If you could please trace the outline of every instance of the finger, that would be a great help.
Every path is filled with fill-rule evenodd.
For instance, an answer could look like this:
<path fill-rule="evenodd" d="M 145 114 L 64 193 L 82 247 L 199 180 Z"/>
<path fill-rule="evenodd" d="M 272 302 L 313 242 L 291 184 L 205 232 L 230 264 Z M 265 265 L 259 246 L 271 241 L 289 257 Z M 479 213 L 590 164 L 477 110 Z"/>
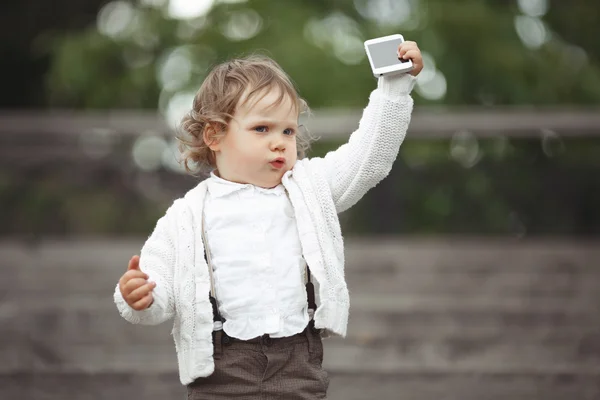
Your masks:
<path fill-rule="evenodd" d="M 400 58 L 403 54 L 412 49 L 418 49 L 418 47 L 416 43 L 414 42 L 404 42 L 400 44 L 398 48 L 398 54 Z"/>
<path fill-rule="evenodd" d="M 150 277 L 142 271 L 132 270 L 131 271 L 127 271 L 121 278 L 119 282 L 123 287 L 125 285 L 132 279 L 140 278 L 146 280 Z"/>
<path fill-rule="evenodd" d="M 131 303 L 135 303 L 149 294 L 150 294 L 156 285 L 154 282 L 150 282 L 141 286 L 134 290 L 128 295 L 127 300 Z"/>
<path fill-rule="evenodd" d="M 148 282 L 147 280 L 139 278 L 135 278 L 133 279 L 128 281 L 124 286 L 124 290 L 123 290 L 127 295 L 131 293 L 137 289 L 147 284 Z"/>
<path fill-rule="evenodd" d="M 401 48 L 398 54 L 400 58 L 402 58 L 406 59 L 406 55 L 408 52 L 412 52 L 417 51 L 415 52 L 420 52 L 417 46 L 406 46 L 406 47 Z"/>
<path fill-rule="evenodd" d="M 121 288 L 122 291 L 124 287 L 131 279 L 138 278 L 142 278 L 147 279 L 144 273 L 140 271 L 136 271 L 132 270 L 133 271 L 128 271 L 123 274 L 120 278 L 119 281 L 119 285 Z"/>
<path fill-rule="evenodd" d="M 127 278 L 128 279 L 137 278 L 141 278 L 148 279 L 149 275 L 139 270 L 128 270 L 123 276 Z"/>
<path fill-rule="evenodd" d="M 139 257 L 137 254 L 130 259 L 127 270 L 140 270 L 139 265 Z"/>
<path fill-rule="evenodd" d="M 133 309 L 140 311 L 145 309 L 149 307 L 153 301 L 153 297 L 152 294 L 149 294 L 137 301 L 131 305 Z"/>
<path fill-rule="evenodd" d="M 409 59 L 413 61 L 413 63 L 422 64 L 422 58 L 421 54 L 419 50 L 411 50 L 407 52 L 406 52 L 403 57 L 405 59 Z"/>

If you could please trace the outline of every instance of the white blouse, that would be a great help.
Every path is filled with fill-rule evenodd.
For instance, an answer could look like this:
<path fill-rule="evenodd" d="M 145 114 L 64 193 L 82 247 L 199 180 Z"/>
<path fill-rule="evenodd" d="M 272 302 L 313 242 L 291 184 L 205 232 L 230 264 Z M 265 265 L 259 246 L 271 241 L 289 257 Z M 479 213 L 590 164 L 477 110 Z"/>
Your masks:
<path fill-rule="evenodd" d="M 305 265 L 293 209 L 283 184 L 269 190 L 249 184 L 240 184 L 224 180 L 214 174 L 207 180 L 208 192 L 204 212 L 208 245 L 211 256 L 215 286 L 215 292 L 220 313 L 226 321 L 222 327 L 229 336 L 245 340 L 268 334 L 272 337 L 288 337 L 300 332 L 307 326 L 309 321 L 305 283 Z"/>

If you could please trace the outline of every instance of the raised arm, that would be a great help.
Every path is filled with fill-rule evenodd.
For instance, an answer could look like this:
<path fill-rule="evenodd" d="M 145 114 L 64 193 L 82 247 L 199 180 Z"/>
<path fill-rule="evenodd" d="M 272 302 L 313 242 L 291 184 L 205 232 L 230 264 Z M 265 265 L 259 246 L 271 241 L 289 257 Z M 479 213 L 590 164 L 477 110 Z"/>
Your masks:
<path fill-rule="evenodd" d="M 154 325 L 160 324 L 174 316 L 173 275 L 175 264 L 175 249 L 176 227 L 173 221 L 174 213 L 169 210 L 166 215 L 159 220 L 152 234 L 142 247 L 139 263 L 139 270 L 148 276 L 147 281 L 156 283 L 151 292 L 151 302 L 149 308 L 147 303 L 141 303 L 142 310 L 139 306 L 140 302 L 132 305 L 140 310 L 135 309 L 124 299 L 119 283 L 115 289 L 114 300 L 119 312 L 122 317 L 133 324 Z M 120 283 L 124 283 L 122 278 Z"/>
<path fill-rule="evenodd" d="M 410 93 L 414 85 L 416 78 L 408 74 L 388 77 L 379 77 L 378 88 L 371 93 L 369 103 L 364 111 L 357 130 L 352 133 L 348 142 L 337 149 L 328 153 L 323 159 L 313 158 L 308 162 L 321 164 L 320 168 L 325 172 L 338 213 L 350 208 L 370 189 L 388 175 L 396 158 L 401 144 L 405 136 L 410 121 L 413 103 Z"/>

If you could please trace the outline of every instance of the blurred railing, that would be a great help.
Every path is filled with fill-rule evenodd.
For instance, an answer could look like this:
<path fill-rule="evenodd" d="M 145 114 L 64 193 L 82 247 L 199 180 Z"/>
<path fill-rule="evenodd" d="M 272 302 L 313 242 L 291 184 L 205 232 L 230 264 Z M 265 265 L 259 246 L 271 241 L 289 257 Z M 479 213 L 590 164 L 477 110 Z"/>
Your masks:
<path fill-rule="evenodd" d="M 173 129 L 168 126 L 163 116 L 153 111 L 110 110 L 104 111 L 22 111 L 0 110 L 0 165 L 18 165 L 63 160 L 81 161 L 109 159 L 122 144 L 139 137 L 149 136 L 173 139 Z M 417 107 L 413 115 L 408 134 L 409 139 L 435 139 L 450 138 L 457 133 L 464 132 L 482 138 L 501 136 L 517 138 L 535 138 L 550 134 L 561 138 L 600 136 L 600 108 L 514 107 L 479 107 L 446 109 L 435 107 Z M 317 110 L 309 117 L 301 120 L 311 133 L 324 140 L 344 140 L 357 127 L 362 110 Z"/>
<path fill-rule="evenodd" d="M 600 107 L 590 108 L 544 107 L 465 107 L 461 108 L 417 107 L 414 111 L 409 131 L 421 138 L 437 138 L 448 135 L 460 130 L 469 131 L 479 136 L 487 136 L 500 134 L 512 136 L 530 136 L 536 134 L 536 130 L 543 129 L 558 131 L 563 135 L 600 135 Z M 167 125 L 164 118 L 157 112 L 120 110 L 94 111 L 74 111 L 60 110 L 44 112 L 40 111 L 24 111 L 0 110 L 0 132 L 2 136 L 22 133 L 81 134 L 92 129 L 104 129 L 126 134 L 141 134 L 145 132 L 167 132 L 171 130 Z M 308 129 L 325 139 L 335 139 L 344 138 L 357 127 L 362 111 L 352 109 L 328 110 L 315 110 L 310 117 L 305 119 L 305 124 Z"/>
<path fill-rule="evenodd" d="M 482 107 L 460 108 L 416 107 L 406 141 L 388 178 L 367 194 L 342 222 L 346 232 L 361 234 L 435 233 L 504 234 L 600 235 L 600 180 L 600 108 L 538 107 Z M 173 200 L 197 183 L 197 178 L 181 173 L 173 130 L 157 112 L 113 110 L 88 112 L 72 111 L 4 111 L 0 113 L 0 235 L 33 232 L 37 234 L 117 234 L 146 233 Z M 362 110 L 317 110 L 302 122 L 313 135 L 322 139 L 313 146 L 312 155 L 320 155 L 344 142 L 358 125 Z"/>

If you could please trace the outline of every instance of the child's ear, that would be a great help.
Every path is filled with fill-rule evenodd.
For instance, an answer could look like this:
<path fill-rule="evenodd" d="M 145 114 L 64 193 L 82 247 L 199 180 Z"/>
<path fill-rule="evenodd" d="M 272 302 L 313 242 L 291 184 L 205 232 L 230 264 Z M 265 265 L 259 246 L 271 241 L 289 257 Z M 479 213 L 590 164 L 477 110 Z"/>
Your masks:
<path fill-rule="evenodd" d="M 220 147 L 220 138 L 217 134 L 217 132 L 214 125 L 207 124 L 204 130 L 203 135 L 203 140 L 207 145 L 213 152 L 219 151 Z"/>

